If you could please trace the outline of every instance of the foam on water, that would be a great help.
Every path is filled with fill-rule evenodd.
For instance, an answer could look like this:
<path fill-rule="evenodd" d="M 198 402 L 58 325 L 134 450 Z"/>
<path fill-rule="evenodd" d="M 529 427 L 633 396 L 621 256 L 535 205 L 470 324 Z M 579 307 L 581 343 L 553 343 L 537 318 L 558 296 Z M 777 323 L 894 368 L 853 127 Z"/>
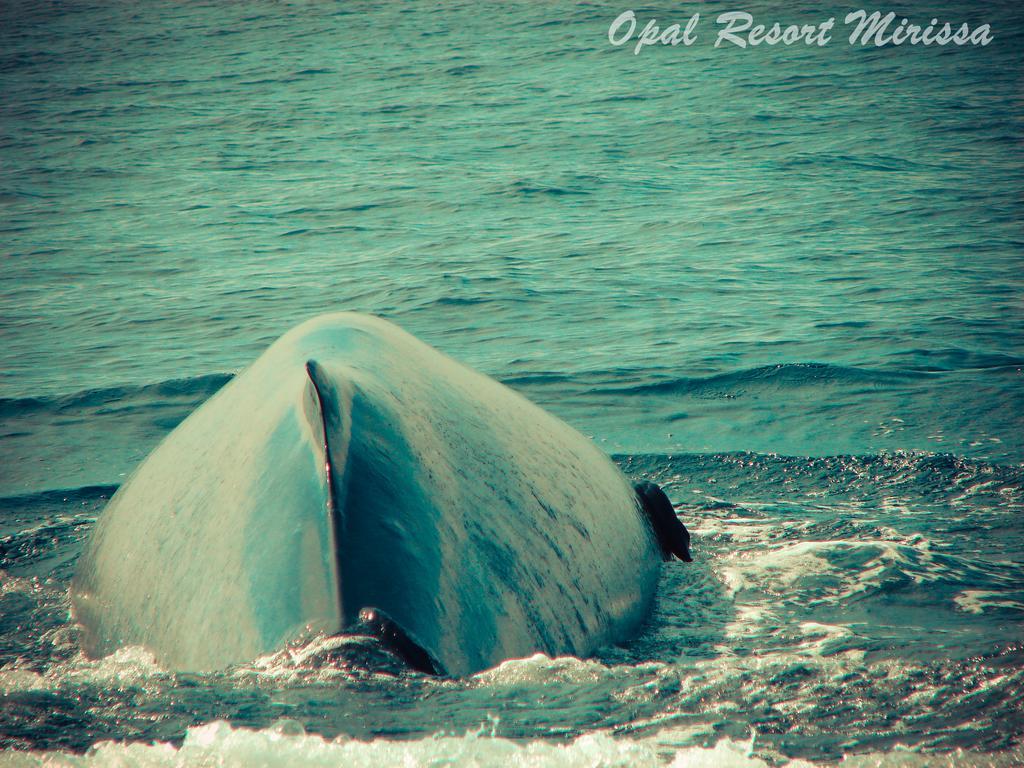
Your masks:
<path fill-rule="evenodd" d="M 246 768 L 302 765 L 311 767 L 400 765 L 414 768 L 444 765 L 470 765 L 482 768 L 730 768 L 811 768 L 816 764 L 802 760 L 766 760 L 753 756 L 754 739 L 744 742 L 723 738 L 710 747 L 677 747 L 673 743 L 690 735 L 669 730 L 655 738 L 639 739 L 617 738 L 602 732 L 588 734 L 565 743 L 518 742 L 485 734 L 484 729 L 458 736 L 439 733 L 425 739 L 407 741 L 334 739 L 306 734 L 295 720 L 282 720 L 261 730 L 235 728 L 222 720 L 189 729 L 180 747 L 165 743 L 144 744 L 97 743 L 84 756 L 61 753 L 29 753 L 0 755 L 0 763 L 15 768 L 45 766 L 52 768 L 155 768 L 203 765 Z M 921 767 L 1008 768 L 1024 760 L 1024 750 L 995 754 L 980 754 L 961 750 L 939 757 L 898 750 L 889 753 L 861 755 L 843 760 L 844 768 L 914 768 Z"/>
<path fill-rule="evenodd" d="M 519 743 L 477 732 L 458 736 L 438 734 L 425 739 L 399 742 L 383 740 L 364 742 L 346 739 L 329 740 L 302 733 L 302 726 L 294 721 L 282 721 L 264 730 L 235 729 L 221 720 L 189 729 L 182 745 L 177 748 L 169 744 L 125 745 L 107 742 L 96 745 L 84 756 L 41 754 L 9 756 L 0 759 L 11 766 L 132 766 L 145 767 L 198 765 L 251 766 L 305 765 L 310 766 L 366 766 L 399 765 L 410 766 L 473 765 L 482 768 L 563 766 L 628 766 L 638 768 L 669 765 L 682 767 L 715 766 L 722 768 L 758 768 L 768 765 L 763 761 L 749 757 L 749 747 L 726 740 L 709 749 L 696 748 L 678 751 L 667 760 L 658 742 L 615 739 L 606 733 L 588 734 L 565 744 L 538 742 Z"/>

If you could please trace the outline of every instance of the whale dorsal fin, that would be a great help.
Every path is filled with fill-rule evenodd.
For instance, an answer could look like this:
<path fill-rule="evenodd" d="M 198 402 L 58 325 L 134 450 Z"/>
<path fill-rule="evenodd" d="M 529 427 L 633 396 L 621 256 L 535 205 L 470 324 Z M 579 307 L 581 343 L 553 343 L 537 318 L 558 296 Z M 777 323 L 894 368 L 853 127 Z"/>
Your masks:
<path fill-rule="evenodd" d="M 307 361 L 305 366 L 311 387 L 312 402 L 307 408 L 307 416 L 313 429 L 320 428 L 317 436 L 323 448 L 325 460 L 329 495 L 329 509 L 333 519 L 335 536 L 340 534 L 342 521 L 341 516 L 344 504 L 344 474 L 347 463 L 347 456 L 351 425 L 350 419 L 346 419 L 344 399 L 345 395 L 331 379 L 322 365 L 312 359 Z"/>

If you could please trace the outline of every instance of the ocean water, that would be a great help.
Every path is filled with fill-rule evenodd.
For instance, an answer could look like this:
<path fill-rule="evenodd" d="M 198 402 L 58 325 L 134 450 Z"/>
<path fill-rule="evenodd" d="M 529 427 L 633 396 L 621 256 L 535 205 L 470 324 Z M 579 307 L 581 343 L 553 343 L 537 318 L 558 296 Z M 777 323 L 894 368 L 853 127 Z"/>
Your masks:
<path fill-rule="evenodd" d="M 1020 215 L 1024 176 L 1024 10 L 1016 3 L 906 3 L 894 9 L 916 21 L 990 23 L 995 39 L 988 47 L 851 47 L 840 30 L 827 47 L 713 47 L 721 3 L 632 5 L 641 24 L 703 18 L 693 47 L 612 47 L 607 27 L 628 3 L 106 2 L 7 0 L 0 5 L 0 739 L 9 764 L 624 765 L 1012 765 L 1024 762 L 1024 241 Z M 363 640 L 327 638 L 214 675 L 171 674 L 136 647 L 103 659 L 85 659 L 68 616 L 68 584 L 85 537 L 118 484 L 175 425 L 297 321 L 339 309 L 377 313 L 523 393 L 592 437 L 631 475 L 661 482 L 694 536 L 694 563 L 665 565 L 654 613 L 640 638 L 592 658 L 518 659 L 467 679 L 433 679 L 404 671 Z M 817 23 L 850 7 L 746 2 L 758 22 Z"/>

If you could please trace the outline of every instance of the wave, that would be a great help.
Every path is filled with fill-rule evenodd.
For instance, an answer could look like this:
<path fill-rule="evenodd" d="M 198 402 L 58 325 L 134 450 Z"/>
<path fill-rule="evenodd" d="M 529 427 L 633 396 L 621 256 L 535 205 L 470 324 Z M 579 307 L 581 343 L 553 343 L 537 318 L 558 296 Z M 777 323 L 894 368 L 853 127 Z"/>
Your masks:
<path fill-rule="evenodd" d="M 788 363 L 770 365 L 701 377 L 677 377 L 663 369 L 657 371 L 626 369 L 587 371 L 571 374 L 563 372 L 539 372 L 501 377 L 502 382 L 514 388 L 532 389 L 555 385 L 570 393 L 577 391 L 618 395 L 663 394 L 730 397 L 752 388 L 785 388 L 839 384 L 864 384 L 879 387 L 898 384 L 929 374 L 918 372 L 876 370 L 816 363 Z M 0 420 L 42 413 L 66 413 L 91 410 L 101 413 L 126 410 L 141 404 L 193 402 L 197 405 L 223 387 L 234 375 L 229 373 L 213 373 L 189 378 L 167 380 L 148 384 L 115 386 L 89 389 L 67 394 L 0 398 Z M 450 304 L 477 303 L 481 300 L 446 299 Z"/>
<path fill-rule="evenodd" d="M 696 378 L 682 377 L 610 390 L 626 394 L 653 393 L 698 394 L 739 392 L 749 387 L 785 389 L 806 386 L 853 384 L 879 386 L 892 386 L 918 378 L 924 374 L 905 371 L 890 371 L 812 363 L 788 363 L 762 366 L 731 372 Z"/>
<path fill-rule="evenodd" d="M 612 457 L 628 475 L 652 478 L 670 488 L 711 478 L 714 484 L 729 491 L 754 498 L 778 498 L 803 490 L 833 500 L 855 498 L 875 498 L 897 495 L 901 498 L 961 501 L 968 497 L 980 502 L 985 496 L 1007 508 L 1024 502 L 1024 464 L 1002 464 L 943 453 L 897 451 L 890 453 L 812 457 L 746 452 L 655 454 L 617 454 Z"/>
<path fill-rule="evenodd" d="M 1024 356 L 971 350 L 958 347 L 950 347 L 938 349 L 913 349 L 890 355 L 891 359 L 905 363 L 911 371 L 927 373 L 972 370 L 973 371 L 1018 371 L 1024 364 Z M 956 324 L 963 322 L 958 318 L 951 317 L 936 318 L 936 322 L 945 322 Z"/>
<path fill-rule="evenodd" d="M 87 503 L 108 498 L 114 494 L 120 485 L 113 484 L 98 484 L 66 489 L 51 489 L 24 494 L 0 497 L 0 511 L 11 509 L 23 509 L 43 505 L 47 506 L 82 503 Z"/>
<path fill-rule="evenodd" d="M 527 390 L 556 386 L 565 394 L 583 393 L 619 395 L 688 395 L 708 397 L 730 397 L 757 390 L 787 390 L 801 387 L 860 386 L 875 388 L 895 387 L 931 378 L 952 367 L 924 366 L 890 369 L 879 369 L 814 362 L 772 364 L 701 376 L 678 376 L 673 368 L 616 368 L 573 372 L 541 371 L 497 376 L 506 385 Z M 229 373 L 213 373 L 199 376 L 140 385 L 113 386 L 40 397 L 31 396 L 0 398 L 0 419 L 36 412 L 61 412 L 140 402 L 170 400 L 194 400 L 198 403 L 213 394 L 234 377 Z M 991 356 L 983 360 L 974 357 L 960 361 L 973 370 L 1003 370 L 1023 364 L 1015 357 Z M 486 298 L 445 297 L 438 304 L 471 305 L 487 302 Z"/>
<path fill-rule="evenodd" d="M 521 741 L 495 736 L 496 719 L 491 715 L 477 731 L 457 735 L 443 732 L 422 739 L 398 740 L 384 738 L 362 741 L 341 737 L 331 740 L 307 732 L 299 722 L 285 717 L 265 729 L 234 727 L 220 720 L 189 728 L 181 746 L 158 742 L 147 745 L 99 741 L 82 757 L 50 752 L 21 753 L 11 761 L 24 766 L 62 764 L 88 766 L 163 766 L 196 764 L 245 765 L 254 762 L 269 766 L 301 764 L 314 766 L 327 765 L 373 766 L 382 765 L 472 765 L 484 767 L 595 765 L 668 766 L 679 768 L 715 765 L 724 768 L 766 768 L 770 765 L 810 768 L 817 764 L 801 760 L 767 762 L 756 755 L 754 734 L 747 742 L 728 738 L 708 739 L 706 734 L 674 728 L 650 737 L 622 738 L 605 731 L 592 732 L 568 741 L 552 740 Z M 842 765 L 880 767 L 957 766 L 1002 768 L 1020 764 L 1024 750 L 1018 749 L 995 753 L 959 751 L 946 754 L 930 754 L 896 748 L 890 752 L 846 756 Z M 693 745 L 712 740 L 713 746 Z"/>
<path fill-rule="evenodd" d="M 118 386 L 90 389 L 68 394 L 39 397 L 0 398 L 0 419 L 40 412 L 57 412 L 92 409 L 113 404 L 152 400 L 206 399 L 233 378 L 233 374 L 214 373 L 185 379 L 172 379 L 150 384 L 131 386 Z"/>
<path fill-rule="evenodd" d="M 830 499 L 901 492 L 918 496 L 936 496 L 957 498 L 990 496 L 1008 507 L 1024 502 L 1024 464 L 1001 464 L 949 454 L 910 452 L 813 457 L 747 452 L 722 452 L 718 453 L 650 453 L 612 454 L 612 458 L 629 477 L 656 479 L 670 489 L 688 480 L 697 481 L 704 477 L 715 477 L 715 483 L 731 491 L 775 498 L 783 492 L 801 488 L 828 493 Z M 0 510 L 41 505 L 89 502 L 111 496 L 120 485 L 108 483 L 49 489 L 23 494 L 0 496 Z"/>
<path fill-rule="evenodd" d="M 501 381 L 510 386 L 528 389 L 556 385 L 563 391 L 577 390 L 623 396 L 638 395 L 664 395 L 730 398 L 755 390 L 786 390 L 803 387 L 844 386 L 864 386 L 874 388 L 896 387 L 928 377 L 929 373 L 918 371 L 873 369 L 813 362 L 773 364 L 702 376 L 680 376 L 670 369 L 618 369 L 587 371 L 572 375 L 562 372 L 539 372 L 503 377 Z"/>

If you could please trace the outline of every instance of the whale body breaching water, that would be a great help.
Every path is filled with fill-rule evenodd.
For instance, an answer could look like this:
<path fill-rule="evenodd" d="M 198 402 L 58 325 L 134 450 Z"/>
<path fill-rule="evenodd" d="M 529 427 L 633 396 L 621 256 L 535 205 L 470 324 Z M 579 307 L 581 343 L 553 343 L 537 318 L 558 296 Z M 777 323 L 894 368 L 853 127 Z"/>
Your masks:
<path fill-rule="evenodd" d="M 94 657 L 127 645 L 144 646 L 170 670 L 203 671 L 238 665 L 320 633 L 371 631 L 418 670 L 462 676 L 531 653 L 583 656 L 636 634 L 650 608 L 662 560 L 675 556 L 689 560 L 689 537 L 660 488 L 648 482 L 634 488 L 609 458 L 584 436 L 507 387 L 451 359 L 381 318 L 342 312 L 315 318 L 288 333 L 172 431 L 116 493 L 97 521 L 70 588 L 74 616 L 83 627 L 83 648 Z"/>

